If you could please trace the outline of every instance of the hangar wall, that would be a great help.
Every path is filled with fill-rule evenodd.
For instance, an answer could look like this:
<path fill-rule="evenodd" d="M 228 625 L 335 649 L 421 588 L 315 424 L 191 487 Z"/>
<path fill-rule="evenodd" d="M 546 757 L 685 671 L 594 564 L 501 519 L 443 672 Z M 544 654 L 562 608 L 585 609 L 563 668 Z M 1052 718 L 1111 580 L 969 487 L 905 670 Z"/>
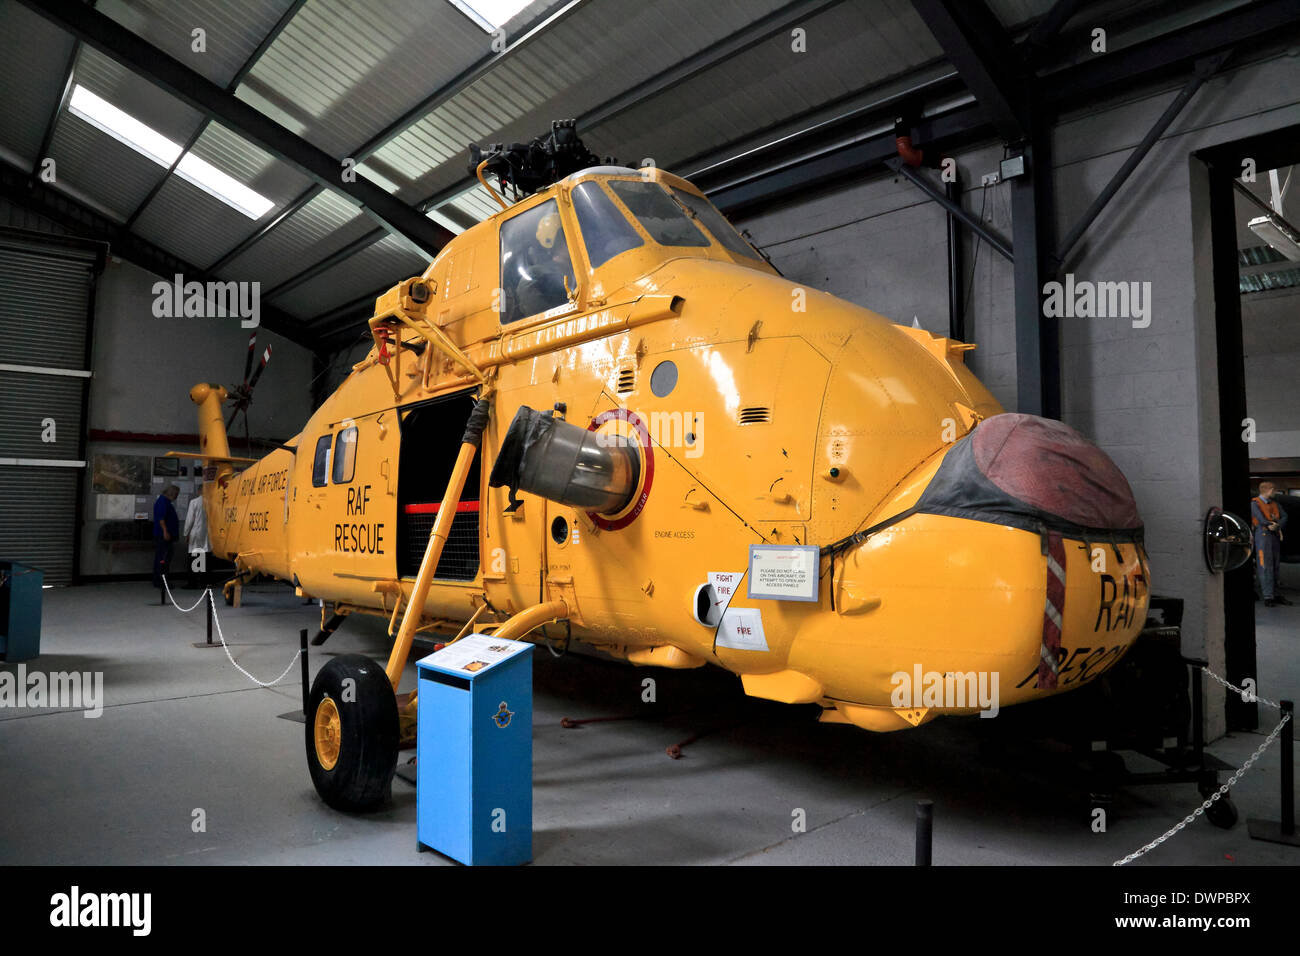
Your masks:
<path fill-rule="evenodd" d="M 1184 653 L 1206 654 L 1216 672 L 1223 673 L 1223 599 L 1221 582 L 1204 572 L 1200 532 L 1204 512 L 1215 503 L 1243 513 L 1245 502 L 1221 502 L 1216 363 L 1206 180 L 1195 150 L 1300 122 L 1300 56 L 1285 55 L 1227 70 L 1199 91 L 1089 231 L 1068 269 L 1081 280 L 1150 282 L 1152 308 L 1150 326 L 1136 329 L 1129 318 L 1061 319 L 1063 419 L 1103 446 L 1128 476 L 1144 518 L 1155 592 L 1185 598 Z M 945 214 L 909 183 L 884 175 L 741 220 L 788 278 L 833 292 L 895 319 L 947 334 Z M 1061 119 L 1052 141 L 1057 236 L 1064 235 L 1172 99 L 1179 87 L 1173 83 Z M 980 345 L 969 361 L 974 371 L 1009 409 L 1015 409 L 1015 368 L 1011 265 L 983 245 L 977 257 L 967 234 L 964 253 L 968 287 L 967 337 Z M 964 178 L 963 204 L 1006 238 L 1011 236 L 1009 185 L 980 188 L 980 175 L 997 170 L 1001 145 L 954 154 Z M 1223 733 L 1222 697 L 1211 693 L 1208 731 L 1212 737 Z"/>
<path fill-rule="evenodd" d="M 158 318 L 153 314 L 154 284 L 161 278 L 128 262 L 109 259 L 96 293 L 93 364 L 88 421 L 90 432 L 194 436 L 197 430 L 195 407 L 188 399 L 188 390 L 197 382 L 237 383 L 242 377 L 249 333 L 236 318 Z M 252 437 L 284 440 L 295 435 L 310 414 L 311 352 L 265 329 L 257 329 L 258 359 L 264 346 L 271 345 L 274 353 L 255 391 L 249 420 Z M 104 541 L 104 521 L 96 519 L 96 501 L 89 480 L 85 486 L 81 574 L 87 575 L 148 573 L 152 557 L 151 547 L 130 546 Z M 88 462 L 97 454 L 127 454 L 157 457 L 170 450 L 196 451 L 195 444 L 177 446 L 176 442 L 92 440 L 87 443 Z M 236 422 L 231 453 L 242 454 L 242 428 Z"/>
<path fill-rule="evenodd" d="M 110 255 L 96 286 L 91 383 L 86 431 L 191 436 L 197 432 L 195 410 L 186 393 L 194 383 L 210 379 L 227 385 L 241 378 L 249 331 L 240 327 L 238 319 L 155 318 L 152 311 L 153 285 L 161 277 Z M 272 344 L 274 355 L 255 393 L 250 426 L 254 437 L 285 439 L 295 434 L 311 413 L 312 356 L 308 350 L 264 329 L 258 329 L 258 350 Z M 87 471 L 83 491 L 83 522 L 79 541 L 82 576 L 149 573 L 152 556 L 151 545 L 108 540 L 113 534 L 104 530 L 107 521 L 98 519 L 90 466 L 96 454 L 159 457 L 169 450 L 192 451 L 197 448 L 177 441 L 87 440 Z M 68 236 L 68 229 L 0 199 L 0 226 Z"/>

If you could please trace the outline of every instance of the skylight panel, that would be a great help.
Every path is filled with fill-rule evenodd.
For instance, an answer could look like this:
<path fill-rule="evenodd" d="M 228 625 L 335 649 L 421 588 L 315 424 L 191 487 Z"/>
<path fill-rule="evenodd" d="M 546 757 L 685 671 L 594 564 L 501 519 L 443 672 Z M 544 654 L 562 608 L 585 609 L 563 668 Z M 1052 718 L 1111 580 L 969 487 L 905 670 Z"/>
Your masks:
<path fill-rule="evenodd" d="M 176 173 L 252 219 L 258 219 L 274 206 L 273 201 L 251 189 L 196 155 L 191 150 L 178 164 Z"/>
<path fill-rule="evenodd" d="M 493 32 L 509 21 L 532 2 L 532 0 L 448 0 L 488 33 Z"/>
<path fill-rule="evenodd" d="M 68 106 L 70 112 L 162 166 L 169 167 L 181 153 L 181 147 L 153 129 L 109 103 L 83 86 L 75 85 Z"/>
<path fill-rule="evenodd" d="M 75 85 L 68 106 L 70 112 L 165 168 L 170 168 L 183 151 L 181 146 L 108 102 L 81 85 Z M 189 151 L 176 166 L 176 174 L 212 195 L 251 219 L 258 219 L 274 206 L 274 202 Z"/>

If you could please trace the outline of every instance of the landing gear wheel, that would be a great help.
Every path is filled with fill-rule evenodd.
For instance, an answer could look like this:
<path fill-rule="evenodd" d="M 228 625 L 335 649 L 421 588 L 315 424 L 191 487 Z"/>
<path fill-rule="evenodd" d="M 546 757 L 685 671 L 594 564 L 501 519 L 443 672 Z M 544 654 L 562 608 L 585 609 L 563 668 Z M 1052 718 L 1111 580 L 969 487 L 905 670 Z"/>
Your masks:
<path fill-rule="evenodd" d="M 398 752 L 399 722 L 395 695 L 382 666 L 363 655 L 345 655 L 329 661 L 316 676 L 310 693 L 305 738 L 308 765 L 313 784 L 326 804 L 337 810 L 352 812 L 375 809 L 389 798 Z"/>
<path fill-rule="evenodd" d="M 1216 801 L 1205 811 L 1205 815 L 1211 824 L 1222 829 L 1231 829 L 1238 821 L 1238 810 L 1231 801 L 1230 797 L 1225 794 Z"/>
<path fill-rule="evenodd" d="M 237 579 L 232 579 L 224 584 L 222 588 L 224 603 L 229 607 L 234 605 L 234 588 L 237 583 Z"/>

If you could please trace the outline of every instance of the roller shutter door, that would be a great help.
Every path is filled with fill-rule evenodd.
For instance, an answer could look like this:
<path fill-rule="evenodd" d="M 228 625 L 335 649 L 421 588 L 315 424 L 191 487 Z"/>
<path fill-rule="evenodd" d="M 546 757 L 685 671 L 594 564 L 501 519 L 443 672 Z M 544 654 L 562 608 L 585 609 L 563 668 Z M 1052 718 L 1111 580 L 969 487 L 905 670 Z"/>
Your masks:
<path fill-rule="evenodd" d="M 83 410 L 90 375 L 86 367 L 90 307 L 97 256 L 91 249 L 0 234 L 0 557 L 41 568 L 49 585 L 72 582 L 78 534 L 77 522 L 80 485 L 84 471 Z"/>

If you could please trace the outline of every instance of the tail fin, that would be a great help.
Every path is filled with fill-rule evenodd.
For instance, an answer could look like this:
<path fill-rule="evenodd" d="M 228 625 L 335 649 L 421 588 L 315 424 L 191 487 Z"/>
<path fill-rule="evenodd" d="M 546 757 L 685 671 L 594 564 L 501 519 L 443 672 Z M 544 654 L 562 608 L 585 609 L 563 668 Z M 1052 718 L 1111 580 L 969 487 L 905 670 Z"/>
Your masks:
<path fill-rule="evenodd" d="M 201 383 L 194 386 L 189 393 L 191 399 L 198 407 L 200 450 L 205 465 L 216 465 L 218 477 L 224 477 L 233 471 L 227 435 L 222 415 L 221 406 L 227 396 L 226 389 L 219 385 Z"/>

